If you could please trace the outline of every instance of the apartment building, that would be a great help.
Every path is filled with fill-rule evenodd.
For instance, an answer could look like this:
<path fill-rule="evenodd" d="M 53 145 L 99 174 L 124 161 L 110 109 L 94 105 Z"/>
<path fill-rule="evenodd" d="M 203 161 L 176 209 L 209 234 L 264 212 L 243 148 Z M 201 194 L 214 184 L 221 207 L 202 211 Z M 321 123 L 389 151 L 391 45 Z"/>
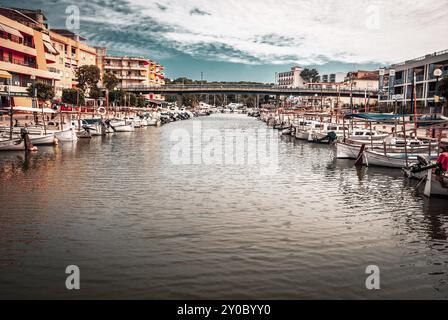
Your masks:
<path fill-rule="evenodd" d="M 142 57 L 116 56 L 107 55 L 107 49 L 102 47 L 96 47 L 97 65 L 100 69 L 103 78 L 106 73 L 114 74 L 120 81 L 118 87 L 124 89 L 128 87 L 143 86 L 159 86 L 165 84 L 164 67 L 161 65 L 149 59 Z M 150 94 L 145 97 L 152 100 L 153 99 L 161 100 L 163 99 L 161 95 Z"/>
<path fill-rule="evenodd" d="M 63 89 L 75 87 L 77 83 L 75 73 L 76 68 L 83 65 L 96 65 L 96 49 L 84 43 L 85 39 L 77 35 L 70 31 L 62 29 L 53 29 L 49 30 L 46 22 L 46 18 L 40 10 L 32 10 L 16 8 L 0 8 L 0 14 L 10 21 L 18 28 L 22 28 L 22 41 L 18 34 L 3 33 L 3 38 L 15 43 L 21 43 L 26 46 L 29 53 L 30 48 L 35 50 L 35 54 L 34 58 L 27 54 L 21 55 L 17 49 L 9 48 L 14 51 L 10 60 L 26 65 L 35 65 L 51 73 L 54 81 L 51 82 L 55 89 L 56 98 L 61 98 Z M 26 88 L 31 82 L 25 75 L 22 80 L 18 81 L 13 79 L 13 83 L 21 82 L 22 92 L 26 93 Z M 35 81 L 45 81 L 44 77 L 37 77 Z M 43 51 L 39 49 L 40 38 L 43 45 Z M 29 37 L 29 33 L 36 35 L 34 40 Z M 18 71 L 15 65 L 13 70 Z M 29 31 L 28 35 L 25 30 Z M 40 64 L 36 63 L 40 60 Z"/>
<path fill-rule="evenodd" d="M 164 67 L 161 65 L 153 61 L 150 61 L 149 68 L 149 84 L 152 85 L 161 85 L 165 84 Z"/>
<path fill-rule="evenodd" d="M 356 90 L 363 90 L 374 91 L 378 90 L 379 86 L 379 71 L 371 71 L 357 70 L 359 71 L 348 72 L 344 80 L 344 87 L 349 88 L 351 87 Z"/>
<path fill-rule="evenodd" d="M 105 56 L 103 66 L 104 73 L 111 73 L 115 75 L 120 81 L 119 87 L 124 88 L 128 87 L 143 86 L 148 86 L 149 82 L 148 72 L 149 60 L 142 57 L 131 57 L 125 56 L 121 57 L 115 56 Z"/>
<path fill-rule="evenodd" d="M 62 29 L 51 29 L 49 34 L 53 46 L 59 53 L 56 62 L 52 68 L 60 74 L 61 80 L 56 82 L 55 87 L 55 92 L 57 97 L 61 97 L 63 89 L 75 87 L 77 83 L 75 72 L 78 67 L 86 65 L 96 65 L 96 52 L 95 48 L 91 47 L 84 43 L 86 39 L 70 31 Z"/>
<path fill-rule="evenodd" d="M 25 97 L 28 95 L 26 89 L 35 81 L 46 82 L 53 85 L 61 79 L 59 73 L 55 72 L 54 67 L 57 61 L 58 52 L 53 46 L 46 28 L 44 15 L 39 11 L 28 12 L 28 15 L 23 13 L 18 10 L 9 8 L 0 8 L 0 73 L 4 74 L 0 79 L 0 93 L 2 106 L 6 104 L 6 85 L 9 85 L 10 92 L 13 97 L 12 101 L 13 105 L 27 106 L 31 106 L 31 99 Z"/>
<path fill-rule="evenodd" d="M 281 87 L 288 88 L 300 87 L 306 84 L 306 81 L 301 77 L 301 73 L 303 70 L 302 68 L 298 66 L 293 66 L 290 71 L 277 73 L 276 76 L 276 84 Z"/>
<path fill-rule="evenodd" d="M 435 97 L 437 93 L 438 80 L 434 74 L 434 70 L 438 69 L 442 71 L 441 79 L 448 76 L 448 50 L 432 53 L 421 57 L 394 64 L 385 69 L 384 82 L 385 86 L 382 91 L 380 105 L 388 105 L 397 104 L 400 106 L 405 106 L 411 108 L 413 91 L 414 74 L 415 76 L 415 93 L 417 105 L 421 112 L 440 112 L 436 108 L 436 102 Z"/>

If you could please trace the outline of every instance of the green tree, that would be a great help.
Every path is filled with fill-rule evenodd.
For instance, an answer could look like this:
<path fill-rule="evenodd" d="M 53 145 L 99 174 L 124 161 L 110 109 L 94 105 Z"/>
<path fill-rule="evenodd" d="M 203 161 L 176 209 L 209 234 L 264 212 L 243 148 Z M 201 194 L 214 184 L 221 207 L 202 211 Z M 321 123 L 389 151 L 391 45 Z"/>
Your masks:
<path fill-rule="evenodd" d="M 89 97 L 96 100 L 102 97 L 103 97 L 103 93 L 99 87 L 95 86 L 94 87 L 90 89 L 89 93 Z"/>
<path fill-rule="evenodd" d="M 301 72 L 301 77 L 307 82 L 317 82 L 319 74 L 317 70 L 313 68 L 314 69 L 310 69 L 306 68 Z"/>
<path fill-rule="evenodd" d="M 117 104 L 124 104 L 124 100 L 125 92 L 121 90 L 113 90 L 109 92 L 109 97 L 110 103 Z"/>
<path fill-rule="evenodd" d="M 82 89 L 78 88 L 73 88 L 69 89 L 63 89 L 62 96 L 62 102 L 67 104 L 78 105 L 84 105 L 85 103 L 85 97 L 84 92 Z"/>
<path fill-rule="evenodd" d="M 30 85 L 27 89 L 29 96 L 34 97 L 35 88 L 37 92 L 37 98 L 41 100 L 51 100 L 53 99 L 55 95 L 54 88 L 50 85 L 46 83 L 42 82 L 37 82 L 34 84 Z"/>
<path fill-rule="evenodd" d="M 138 96 L 137 100 L 136 105 L 138 108 L 144 108 L 146 105 L 146 99 L 142 96 Z"/>
<path fill-rule="evenodd" d="M 103 84 L 106 89 L 110 91 L 114 90 L 120 82 L 120 80 L 112 73 L 106 73 L 103 78 Z"/>
<path fill-rule="evenodd" d="M 94 88 L 96 86 L 100 79 L 100 70 L 97 66 L 93 65 L 83 65 L 85 66 L 81 66 L 76 69 L 75 74 L 78 84 L 77 86 L 83 90 L 85 92 L 90 89 Z"/>
<path fill-rule="evenodd" d="M 132 106 L 136 106 L 137 104 L 137 95 L 133 93 L 127 93 L 126 100 L 126 104 Z"/>

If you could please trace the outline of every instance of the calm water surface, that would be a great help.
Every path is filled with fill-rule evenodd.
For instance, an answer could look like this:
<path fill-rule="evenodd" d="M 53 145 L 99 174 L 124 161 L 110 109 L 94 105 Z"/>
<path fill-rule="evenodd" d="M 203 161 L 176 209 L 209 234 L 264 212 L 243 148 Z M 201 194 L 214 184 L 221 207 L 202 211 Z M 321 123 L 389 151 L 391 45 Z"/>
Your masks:
<path fill-rule="evenodd" d="M 0 153 L 0 298 L 260 298 L 264 299 L 347 298 L 413 298 L 436 299 L 448 298 L 448 201 L 438 199 L 426 199 L 418 195 L 411 184 L 403 179 L 400 171 L 375 168 L 354 169 L 351 161 L 336 160 L 334 148 L 281 138 L 278 144 L 279 166 L 275 175 L 261 175 L 257 165 L 175 165 L 170 160 L 172 131 L 181 128 L 191 133 L 194 121 L 200 121 L 203 128 L 230 129 L 265 128 L 265 124 L 254 119 L 236 115 L 216 115 L 211 117 L 173 123 L 160 128 L 151 128 L 54 147 L 42 148 L 26 160 L 21 153 Z M 81 268 L 81 291 L 65 290 L 65 267 L 73 263 Z M 365 289 L 365 268 L 372 263 L 381 268 L 381 290 L 369 291 Z"/>

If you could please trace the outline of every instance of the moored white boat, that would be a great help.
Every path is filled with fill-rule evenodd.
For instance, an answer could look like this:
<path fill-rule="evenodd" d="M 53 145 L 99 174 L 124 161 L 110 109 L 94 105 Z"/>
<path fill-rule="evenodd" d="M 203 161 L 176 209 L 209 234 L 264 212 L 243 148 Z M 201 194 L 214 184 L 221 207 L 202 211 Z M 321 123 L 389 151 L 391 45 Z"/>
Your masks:
<path fill-rule="evenodd" d="M 355 159 L 358 157 L 361 147 L 361 145 L 357 144 L 353 144 L 341 142 L 342 141 L 337 141 L 336 146 L 336 155 L 338 159 Z"/>
<path fill-rule="evenodd" d="M 25 150 L 25 144 L 23 140 L 21 139 L 15 139 L 11 140 L 7 139 L 3 139 L 1 140 L 0 141 L 0 151 L 18 151 Z"/>
<path fill-rule="evenodd" d="M 49 133 L 40 135 L 36 135 L 30 134 L 29 136 L 32 144 L 35 145 L 51 145 L 55 144 L 56 138 L 55 139 L 55 134 L 53 132 Z"/>
<path fill-rule="evenodd" d="M 135 131 L 134 127 L 131 123 L 130 125 L 124 125 L 114 126 L 114 131 L 117 132 L 131 132 Z"/>
<path fill-rule="evenodd" d="M 395 153 L 386 153 L 373 150 L 366 149 L 363 156 L 364 158 L 364 163 L 368 166 L 379 166 L 393 168 L 401 168 L 419 163 L 418 156 L 423 154 L 417 154 Z M 435 159 L 437 156 L 437 154 L 431 154 L 430 159 Z"/>
<path fill-rule="evenodd" d="M 448 176 L 445 174 L 441 175 L 437 175 L 431 171 L 433 170 L 428 168 L 426 178 L 426 183 L 424 189 L 424 195 L 428 197 L 434 196 L 439 197 L 448 197 Z"/>
<path fill-rule="evenodd" d="M 62 142 L 74 142 L 78 140 L 78 136 L 77 135 L 74 127 L 71 127 L 71 128 L 60 131 L 55 132 L 54 134 L 57 139 Z"/>

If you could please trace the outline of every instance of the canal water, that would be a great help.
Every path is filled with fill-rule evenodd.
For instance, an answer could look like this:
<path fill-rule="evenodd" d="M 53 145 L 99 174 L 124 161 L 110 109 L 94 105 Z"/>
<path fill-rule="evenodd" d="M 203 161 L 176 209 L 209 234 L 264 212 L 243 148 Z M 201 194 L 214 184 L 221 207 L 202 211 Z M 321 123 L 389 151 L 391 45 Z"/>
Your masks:
<path fill-rule="evenodd" d="M 346 298 L 353 299 L 408 298 L 439 299 L 448 298 L 448 208 L 446 200 L 424 198 L 416 193 L 412 184 L 403 179 L 400 171 L 369 167 L 356 170 L 351 161 L 336 160 L 334 147 L 311 144 L 269 134 L 269 128 L 265 137 L 276 145 L 278 164 L 273 172 L 261 172 L 261 163 L 211 163 L 180 164 L 173 160 L 176 132 L 193 133 L 195 123 L 204 130 L 213 128 L 222 133 L 227 129 L 237 129 L 249 135 L 260 135 L 256 130 L 267 129 L 264 123 L 243 115 L 215 115 L 208 117 L 172 123 L 160 128 L 150 128 L 54 147 L 43 148 L 26 159 L 22 153 L 1 153 L 0 161 L 0 298 L 140 298 L 157 299 L 176 298 L 283 299 Z M 65 288 L 65 269 L 69 264 L 80 267 L 81 290 L 70 291 Z M 380 269 L 380 290 L 366 290 L 366 268 L 374 264 Z M 247 146 L 246 153 L 259 152 Z"/>

